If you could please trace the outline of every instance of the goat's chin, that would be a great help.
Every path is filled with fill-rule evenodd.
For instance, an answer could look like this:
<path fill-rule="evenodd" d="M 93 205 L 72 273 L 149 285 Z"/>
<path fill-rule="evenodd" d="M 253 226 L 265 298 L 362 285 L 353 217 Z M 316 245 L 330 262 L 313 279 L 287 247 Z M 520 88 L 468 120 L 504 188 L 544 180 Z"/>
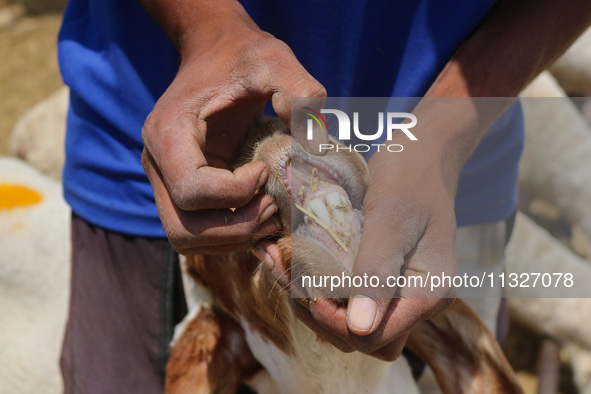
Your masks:
<path fill-rule="evenodd" d="M 335 288 L 331 291 L 330 287 L 319 286 L 320 281 L 326 277 L 350 275 L 349 271 L 335 255 L 335 254 L 320 241 L 307 237 L 303 237 L 293 233 L 280 239 L 279 244 L 281 252 L 282 264 L 290 275 L 291 296 L 298 298 L 306 298 L 310 299 L 321 298 L 331 298 L 338 304 L 345 304 L 350 290 L 349 288 Z M 302 277 L 307 277 L 311 280 L 302 281 Z"/>
<path fill-rule="evenodd" d="M 291 271 L 292 291 L 304 294 L 306 298 L 331 298 L 340 304 L 343 299 L 347 299 L 350 289 L 340 287 L 332 289 L 322 285 L 324 278 L 331 277 L 340 277 L 350 275 L 350 271 L 334 253 L 320 241 L 312 238 L 296 235 L 291 236 Z"/>

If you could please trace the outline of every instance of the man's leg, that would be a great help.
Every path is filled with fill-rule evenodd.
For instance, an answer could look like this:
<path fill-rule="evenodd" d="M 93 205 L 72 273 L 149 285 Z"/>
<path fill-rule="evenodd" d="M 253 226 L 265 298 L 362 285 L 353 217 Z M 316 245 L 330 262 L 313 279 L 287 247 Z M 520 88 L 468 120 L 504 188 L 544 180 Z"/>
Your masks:
<path fill-rule="evenodd" d="M 74 215 L 72 221 L 72 272 L 69 316 L 62 352 L 61 365 L 66 393 L 163 393 L 164 367 L 168 357 L 168 347 L 175 323 L 181 320 L 185 307 L 177 256 L 166 239 L 134 237 L 99 228 Z"/>

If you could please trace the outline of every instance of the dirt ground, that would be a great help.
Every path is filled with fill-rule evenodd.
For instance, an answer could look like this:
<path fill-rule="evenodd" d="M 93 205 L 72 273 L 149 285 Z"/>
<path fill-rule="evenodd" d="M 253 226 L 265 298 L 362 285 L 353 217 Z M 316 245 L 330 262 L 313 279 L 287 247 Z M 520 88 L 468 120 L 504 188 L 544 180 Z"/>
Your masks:
<path fill-rule="evenodd" d="M 58 69 L 56 50 L 57 35 L 65 2 L 61 0 L 0 0 L 0 60 L 0 138 L 0 155 L 6 155 L 8 151 L 8 137 L 12 128 L 20 116 L 36 103 L 58 89 L 62 84 Z"/>

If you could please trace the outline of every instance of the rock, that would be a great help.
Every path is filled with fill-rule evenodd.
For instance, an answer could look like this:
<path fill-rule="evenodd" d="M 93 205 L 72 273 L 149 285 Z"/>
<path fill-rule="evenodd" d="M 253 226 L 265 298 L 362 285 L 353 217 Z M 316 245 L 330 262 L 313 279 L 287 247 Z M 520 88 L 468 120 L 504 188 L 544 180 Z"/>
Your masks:
<path fill-rule="evenodd" d="M 9 149 L 12 154 L 21 158 L 43 173 L 55 179 L 61 179 L 61 173 L 65 157 L 65 147 L 64 149 L 66 119 L 69 100 L 69 90 L 66 86 L 44 100 L 38 103 L 20 118 L 12 131 L 9 144 Z"/>
<path fill-rule="evenodd" d="M 65 326 L 69 293 L 70 262 L 70 210 L 63 199 L 60 183 L 44 176 L 27 164 L 15 158 L 0 157 L 0 358 L 0 380 L 3 393 L 62 393 L 63 389 L 58 363 Z"/>

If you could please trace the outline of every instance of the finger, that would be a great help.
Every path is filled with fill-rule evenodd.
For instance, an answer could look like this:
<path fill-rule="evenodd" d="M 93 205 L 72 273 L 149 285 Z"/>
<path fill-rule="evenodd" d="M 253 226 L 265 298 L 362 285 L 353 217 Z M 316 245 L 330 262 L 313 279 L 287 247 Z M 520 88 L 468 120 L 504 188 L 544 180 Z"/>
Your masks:
<path fill-rule="evenodd" d="M 271 241 L 267 240 L 263 240 L 256 245 L 252 252 L 264 265 L 268 270 L 273 271 L 278 267 L 276 272 L 280 275 L 285 272 L 285 267 L 281 268 L 282 262 L 281 257 L 281 253 L 277 244 Z"/>
<path fill-rule="evenodd" d="M 328 142 L 328 136 L 326 128 L 317 128 L 318 122 L 313 123 L 314 131 L 312 139 L 308 141 L 305 134 L 308 117 L 297 121 L 291 115 L 300 114 L 306 106 L 312 114 L 319 119 L 323 117 L 317 113 L 325 104 L 327 95 L 325 87 L 311 76 L 297 60 L 290 48 L 283 42 L 277 40 L 275 47 L 264 55 L 273 57 L 269 64 L 273 65 L 272 68 L 262 68 L 261 72 L 253 74 L 254 86 L 264 86 L 263 95 L 271 98 L 273 107 L 278 116 L 288 127 L 292 132 L 295 138 L 304 146 L 309 146 L 311 153 L 319 154 L 318 144 Z"/>
<path fill-rule="evenodd" d="M 280 248 L 275 242 L 268 240 L 263 240 L 256 245 L 252 250 L 252 252 L 266 268 L 270 270 L 277 283 L 281 286 L 281 288 L 286 290 L 291 289 L 291 276 L 289 270 L 285 268 L 282 262 L 282 254 Z M 292 300 L 296 300 L 300 301 L 308 296 L 304 294 L 292 294 L 292 297 L 296 296 L 300 298 L 290 298 Z"/>
<path fill-rule="evenodd" d="M 281 120 L 292 128 L 292 101 L 295 98 L 307 98 L 308 100 L 299 101 L 302 105 L 302 107 L 307 106 L 317 110 L 323 108 L 327 97 L 325 88 L 315 79 L 300 65 L 296 70 L 284 75 L 282 79 L 278 79 L 276 83 L 271 83 L 268 87 L 271 93 L 273 108 Z"/>
<path fill-rule="evenodd" d="M 458 273 L 455 251 L 455 217 L 450 208 L 450 213 L 446 216 L 440 214 L 431 218 L 423 236 L 414 250 L 405 272 L 406 281 L 407 285 L 399 289 L 398 294 L 404 298 L 411 298 L 454 299 L 457 289 L 452 285 L 452 280 Z"/>
<path fill-rule="evenodd" d="M 293 136 L 299 143 L 311 153 L 315 155 L 321 155 L 325 154 L 327 150 L 322 150 L 321 146 L 328 143 L 328 123 L 321 112 L 321 108 L 325 108 L 326 98 L 322 97 L 293 97 L 291 103 L 291 125 L 290 129 Z"/>
<path fill-rule="evenodd" d="M 251 226 L 256 226 L 256 222 L 235 224 L 232 220 L 224 221 L 228 218 L 235 217 L 236 212 L 229 211 L 221 217 L 219 212 L 196 211 L 198 212 L 188 214 L 177 223 L 173 220 L 167 220 L 164 227 L 171 245 L 179 252 L 189 250 L 195 253 L 203 253 L 214 250 L 226 252 L 249 249 L 263 237 L 268 237 L 278 232 L 281 228 L 279 220 L 275 215 L 268 222 L 260 226 L 261 230 L 250 230 Z M 211 227 L 206 224 L 211 222 Z"/>
<path fill-rule="evenodd" d="M 340 350 L 346 352 L 350 352 L 354 350 L 359 350 L 379 359 L 386 361 L 394 361 L 400 356 L 408 338 L 409 333 L 405 333 L 399 338 L 385 344 L 376 342 L 373 346 L 369 345 L 365 337 L 357 337 L 353 336 L 349 333 L 345 340 L 339 335 L 333 333 L 334 326 L 328 329 L 317 320 L 313 316 L 309 310 L 292 300 L 292 304 L 298 304 L 292 307 L 296 316 L 321 337 L 327 340 Z M 315 302 L 311 302 L 309 307 L 315 308 L 320 299 Z M 336 330 L 340 333 L 346 332 L 346 325 L 343 325 L 344 331 Z M 332 305 L 336 306 L 332 301 Z"/>
<path fill-rule="evenodd" d="M 232 252 L 243 251 L 247 250 L 252 247 L 252 243 L 248 242 L 241 243 L 230 244 L 210 245 L 206 245 L 197 247 L 193 247 L 181 248 L 175 247 L 175 251 L 180 254 L 188 256 L 194 255 L 207 254 L 226 254 Z"/>
<path fill-rule="evenodd" d="M 320 298 L 314 302 L 309 304 L 309 309 L 312 317 L 322 328 L 348 343 L 352 343 L 351 338 L 354 342 L 353 334 L 348 329 L 346 321 L 346 308 L 340 306 L 334 303 L 332 299 Z"/>
<path fill-rule="evenodd" d="M 369 354 L 374 357 L 388 362 L 394 361 L 399 358 L 403 351 L 409 336 L 409 332 L 405 333 L 399 338 L 387 344 L 381 348 L 377 350 L 370 353 Z"/>
<path fill-rule="evenodd" d="M 279 247 L 276 243 L 268 240 L 265 240 L 258 243 L 256 248 L 253 251 L 260 261 L 262 261 L 269 270 L 271 270 L 276 278 L 283 277 L 289 270 L 284 261 L 283 256 Z M 283 283 L 283 285 L 288 285 L 289 283 Z"/>
<path fill-rule="evenodd" d="M 289 47 L 285 43 L 278 41 L 276 46 L 272 51 L 281 52 L 278 56 L 274 56 L 273 61 L 269 63 L 273 65 L 271 69 L 261 69 L 261 72 L 255 76 L 261 79 L 257 85 L 264 86 L 264 93 L 271 96 L 273 108 L 279 117 L 286 125 L 291 126 L 292 98 L 302 97 L 309 98 L 318 98 L 317 104 L 323 104 L 322 100 L 327 97 L 326 89 L 301 65 Z M 268 53 L 271 57 L 274 53 Z"/>
<path fill-rule="evenodd" d="M 384 335 L 383 326 L 379 326 L 373 333 L 363 336 L 357 335 L 348 328 L 347 319 L 347 308 L 336 305 L 331 299 L 318 299 L 309 305 L 311 315 L 316 322 L 324 329 L 345 342 L 355 349 L 367 354 L 371 354 L 391 342 L 397 339 L 397 337 L 389 337 Z"/>
<path fill-rule="evenodd" d="M 393 209 L 385 216 L 381 206 L 374 210 L 375 204 L 367 204 L 364 231 L 359 251 L 352 269 L 353 276 L 366 277 L 370 279 L 364 283 L 365 287 L 353 287 L 347 311 L 347 323 L 350 330 L 357 335 L 367 335 L 372 333 L 380 324 L 389 307 L 397 289 L 389 284 L 388 278 L 400 276 L 406 259 L 410 258 L 411 253 L 420 239 L 421 233 L 416 229 L 417 225 L 414 218 L 409 218 Z M 377 281 L 372 279 L 377 277 Z"/>
<path fill-rule="evenodd" d="M 261 238 L 280 230 L 280 221 L 276 214 L 277 207 L 272 196 L 265 194 L 258 195 L 249 204 L 233 211 L 229 209 L 185 211 L 175 205 L 158 172 L 147 160 L 143 158 L 144 167 L 152 185 L 159 214 L 168 238 L 174 248 L 179 251 L 198 250 L 198 248 L 225 245 L 245 245 L 242 249 L 251 247 Z"/>
<path fill-rule="evenodd" d="M 294 299 L 290 299 L 290 305 L 296 317 L 304 323 L 309 328 L 317 334 L 318 338 L 329 342 L 341 351 L 349 353 L 356 350 L 345 341 L 332 334 L 318 323 L 312 316 L 308 310 Z"/>
<path fill-rule="evenodd" d="M 399 335 L 399 333 L 407 331 L 423 320 L 431 318 L 452 303 L 455 298 L 456 289 L 452 286 L 451 281 L 438 283 L 436 287 L 431 287 L 429 278 L 440 277 L 445 274 L 450 277 L 457 275 L 457 265 L 455 261 L 455 243 L 453 236 L 449 239 L 445 239 L 447 234 L 454 232 L 454 224 L 449 220 L 433 220 L 414 251 L 405 273 L 407 286 L 399 288 L 400 301 L 390 312 L 385 330 L 390 335 Z"/>
<path fill-rule="evenodd" d="M 392 308 L 388 310 L 387 323 L 379 327 L 382 332 L 384 336 L 401 337 L 419 323 L 434 316 L 453 302 L 454 298 L 435 299 L 437 298 L 403 298 L 397 303 L 396 308 Z"/>
<path fill-rule="evenodd" d="M 281 228 L 281 223 L 279 215 L 273 214 L 269 219 L 265 220 L 266 216 L 267 215 L 273 212 L 277 212 L 277 209 L 274 203 L 273 203 L 265 209 L 261 214 L 258 221 L 264 220 L 251 234 L 253 243 L 262 240 L 271 236 L 278 232 Z"/>
<path fill-rule="evenodd" d="M 383 322 L 378 325 L 372 335 L 377 335 L 386 338 L 399 338 L 420 322 L 433 316 L 453 302 L 455 293 L 453 288 L 441 286 L 432 291 L 425 280 L 432 274 L 441 275 L 442 271 L 451 276 L 457 274 L 457 267 L 455 263 L 454 242 L 453 235 L 448 240 L 449 234 L 453 234 L 453 220 L 432 220 L 428 225 L 423 235 L 417 234 L 419 241 L 410 253 L 406 254 L 404 263 L 407 267 L 404 273 L 407 285 L 397 289 L 397 298 L 393 300 L 394 304 L 387 308 L 381 316 Z M 411 244 L 406 245 L 402 244 L 401 250 L 409 248 Z M 408 238 L 407 242 L 411 242 L 415 237 Z M 349 322 L 352 320 L 349 313 Z"/>
<path fill-rule="evenodd" d="M 233 171 L 210 166 L 201 149 L 206 143 L 203 129 L 207 127 L 206 122 L 190 121 L 186 118 L 166 122 L 152 113 L 145 122 L 142 134 L 148 158 L 154 167 L 158 169 L 174 203 L 183 210 L 213 209 L 220 208 L 235 208 L 245 206 L 252 198 L 257 190 L 263 186 L 266 181 L 267 173 L 264 163 L 258 161 L 246 164 Z M 202 138 L 195 134 L 199 131 L 203 134 Z"/>
<path fill-rule="evenodd" d="M 252 250 L 253 254 L 261 261 L 266 268 L 270 270 L 274 277 L 277 278 L 277 282 L 284 288 L 290 290 L 292 299 L 308 298 L 309 296 L 302 287 L 292 286 L 292 277 L 290 267 L 288 266 L 289 258 L 285 259 L 279 245 L 269 240 L 263 240 Z"/>

